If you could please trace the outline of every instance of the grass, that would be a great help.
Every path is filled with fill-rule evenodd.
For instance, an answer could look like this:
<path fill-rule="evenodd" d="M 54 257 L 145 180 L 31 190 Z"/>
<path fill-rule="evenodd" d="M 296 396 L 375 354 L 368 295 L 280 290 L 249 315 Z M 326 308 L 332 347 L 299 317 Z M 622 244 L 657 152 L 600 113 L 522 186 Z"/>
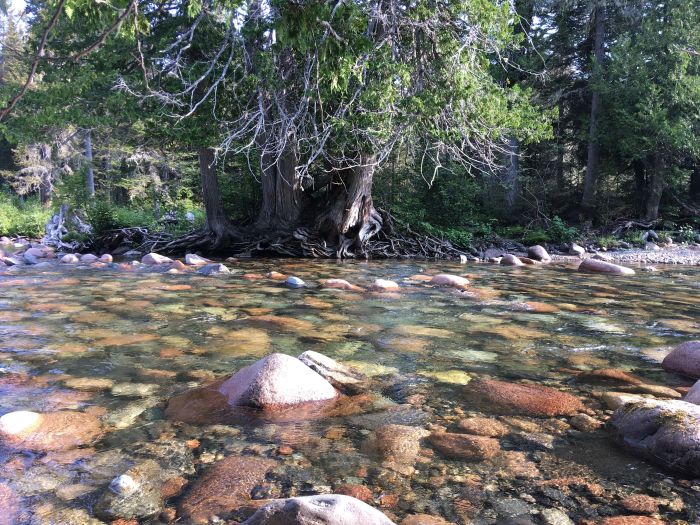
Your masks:
<path fill-rule="evenodd" d="M 45 224 L 52 215 L 51 209 L 43 207 L 37 198 L 30 198 L 23 201 L 16 197 L 12 197 L 0 192 L 0 236 L 22 236 L 34 238 L 38 238 L 43 236 L 45 232 L 44 228 Z"/>

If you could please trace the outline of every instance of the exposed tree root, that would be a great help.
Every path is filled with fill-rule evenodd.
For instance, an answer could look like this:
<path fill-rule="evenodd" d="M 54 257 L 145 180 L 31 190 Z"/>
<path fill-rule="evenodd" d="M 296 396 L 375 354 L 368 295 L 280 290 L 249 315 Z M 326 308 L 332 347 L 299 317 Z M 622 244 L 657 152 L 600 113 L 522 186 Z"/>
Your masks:
<path fill-rule="evenodd" d="M 262 232 L 251 229 L 247 234 L 237 231 L 236 235 L 246 235 L 242 238 L 232 236 L 225 243 L 216 235 L 205 230 L 197 230 L 175 239 L 164 233 L 150 233 L 140 228 L 132 228 L 114 231 L 102 236 L 96 243 L 102 247 L 113 249 L 117 244 L 126 244 L 142 251 L 155 251 L 168 254 L 181 254 L 187 252 L 199 252 L 216 255 L 237 256 L 276 257 L 392 259 L 390 258 L 422 258 L 459 259 L 461 255 L 469 256 L 468 248 L 456 247 L 446 240 L 416 232 L 408 225 L 395 221 L 385 210 L 376 210 L 379 216 L 374 223 L 382 226 L 371 238 L 360 244 L 355 237 L 341 236 L 338 243 L 329 243 L 323 235 L 315 229 L 302 227 L 289 232 Z"/>

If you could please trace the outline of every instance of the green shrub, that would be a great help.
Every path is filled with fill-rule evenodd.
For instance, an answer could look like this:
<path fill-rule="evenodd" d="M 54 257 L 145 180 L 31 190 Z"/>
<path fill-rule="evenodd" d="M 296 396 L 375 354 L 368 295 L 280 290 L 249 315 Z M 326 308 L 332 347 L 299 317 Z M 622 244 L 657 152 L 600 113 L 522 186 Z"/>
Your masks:
<path fill-rule="evenodd" d="M 630 231 L 625 234 L 624 239 L 627 243 L 638 246 L 644 246 L 645 242 L 643 238 L 643 232 L 635 231 Z"/>
<path fill-rule="evenodd" d="M 470 232 L 465 230 L 449 228 L 440 228 L 426 222 L 418 222 L 416 228 L 426 234 L 449 241 L 455 246 L 465 248 L 470 247 L 473 240 L 473 234 Z"/>
<path fill-rule="evenodd" d="M 620 242 L 618 238 L 612 235 L 605 235 L 607 236 L 602 236 L 597 239 L 598 245 L 602 247 L 607 249 L 612 248 L 619 246 Z"/>
<path fill-rule="evenodd" d="M 570 242 L 576 240 L 579 235 L 579 232 L 577 228 L 568 226 L 560 217 L 556 216 L 551 220 L 548 230 L 548 233 L 551 241 L 556 242 Z"/>
<path fill-rule="evenodd" d="M 548 232 L 541 228 L 537 228 L 526 233 L 522 238 L 522 242 L 527 245 L 543 244 L 552 241 Z"/>
<path fill-rule="evenodd" d="M 45 232 L 44 226 L 50 218 L 52 214 L 51 210 L 42 206 L 38 199 L 28 199 L 23 202 L 16 198 L 11 197 L 5 194 L 0 194 L 0 235 L 7 236 L 11 236 L 15 235 L 36 238 L 42 237 Z"/>
<path fill-rule="evenodd" d="M 94 235 L 99 235 L 106 231 L 114 229 L 118 227 L 115 207 L 108 202 L 104 201 L 91 201 L 85 208 L 88 223 L 92 226 Z"/>
<path fill-rule="evenodd" d="M 679 228 L 679 238 L 680 242 L 691 243 L 695 241 L 697 234 L 692 225 L 686 225 Z"/>

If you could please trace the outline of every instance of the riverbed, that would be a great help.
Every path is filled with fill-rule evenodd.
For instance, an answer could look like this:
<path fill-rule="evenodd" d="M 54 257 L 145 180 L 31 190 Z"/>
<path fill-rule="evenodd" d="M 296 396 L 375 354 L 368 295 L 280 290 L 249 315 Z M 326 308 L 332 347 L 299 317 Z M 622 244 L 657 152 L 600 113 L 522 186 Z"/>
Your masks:
<path fill-rule="evenodd" d="M 696 522 L 700 506 L 700 483 L 630 455 L 612 443 L 603 425 L 611 412 L 602 399 L 607 391 L 630 391 L 630 384 L 580 380 L 579 373 L 608 368 L 633 374 L 644 384 L 683 389 L 693 382 L 663 371 L 659 363 L 674 345 L 697 338 L 700 326 L 700 267 L 657 266 L 657 271 L 622 277 L 581 273 L 572 266 L 554 264 L 513 268 L 482 264 L 463 265 L 439 262 L 340 262 L 287 260 L 243 260 L 231 264 L 232 275 L 203 276 L 190 272 L 168 274 L 136 268 L 26 267 L 0 270 L 0 415 L 19 409 L 46 413 L 68 410 L 92 414 L 101 420 L 105 433 L 95 442 L 72 450 L 37 453 L 0 447 L 0 483 L 11 492 L 19 523 L 96 523 L 98 502 L 114 478 L 147 461 L 153 461 L 174 488 L 162 492 L 161 507 L 140 523 L 187 522 L 187 499 L 199 479 L 224 459 L 237 456 L 274 462 L 248 492 L 251 501 L 343 491 L 360 497 L 398 523 L 415 514 L 430 515 L 450 523 L 498 523 L 511 518 L 537 523 L 596 523 L 608 516 L 648 514 L 677 524 Z M 232 373 L 275 351 L 295 356 L 312 349 L 373 377 L 373 403 L 345 414 L 278 422 L 263 421 L 193 424 L 165 418 L 165 401 L 187 390 Z M 414 457 L 388 461 L 374 443 L 382 426 L 390 423 L 430 431 L 456 429 L 463 420 L 497 421 L 499 452 L 488 459 L 465 461 L 441 453 L 423 439 Z M 572 426 L 571 416 L 533 417 L 471 404 L 468 394 L 470 381 L 484 377 L 551 387 L 580 397 L 593 424 Z M 378 277 L 400 283 L 397 293 L 321 289 L 317 283 L 326 278 L 343 278 L 366 289 Z M 416 276 L 439 273 L 466 275 L 472 283 L 465 291 L 432 287 Z M 292 290 L 266 275 L 270 270 L 302 278 L 310 286 Z M 631 495 L 644 495 L 650 511 L 631 510 Z M 242 514 L 233 512 L 218 517 L 235 524 Z"/>

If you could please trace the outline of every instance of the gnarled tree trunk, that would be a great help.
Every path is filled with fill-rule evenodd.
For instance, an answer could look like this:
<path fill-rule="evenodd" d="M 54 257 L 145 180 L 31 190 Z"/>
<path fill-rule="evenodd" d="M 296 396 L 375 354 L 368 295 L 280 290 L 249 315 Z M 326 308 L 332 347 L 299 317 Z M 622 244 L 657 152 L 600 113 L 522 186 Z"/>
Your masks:
<path fill-rule="evenodd" d="M 333 187 L 328 196 L 328 204 L 317 220 L 316 227 L 328 242 L 336 246 L 336 257 L 341 258 L 354 257 L 359 254 L 363 254 L 365 243 L 380 231 L 382 226 L 382 218 L 373 205 L 372 192 L 373 175 L 375 168 L 375 157 L 362 155 L 356 165 L 342 170 L 332 183 Z"/>
<path fill-rule="evenodd" d="M 255 225 L 260 229 L 267 230 L 290 230 L 298 224 L 303 206 L 303 193 L 300 182 L 296 174 L 296 157 L 295 150 L 291 145 L 277 158 L 271 154 L 266 153 L 262 155 L 261 161 L 262 169 L 262 206 Z"/>
<path fill-rule="evenodd" d="M 93 198 L 95 194 L 94 169 L 93 164 L 93 152 L 91 134 L 91 130 L 85 130 L 84 139 L 85 154 L 86 176 L 86 188 L 88 197 Z"/>
<path fill-rule="evenodd" d="M 660 154 L 655 154 L 651 162 L 648 171 L 647 191 L 645 205 L 645 219 L 649 221 L 658 219 L 659 215 L 659 207 L 664 188 L 663 166 L 663 162 Z"/>
<path fill-rule="evenodd" d="M 595 197 L 599 172 L 599 166 L 600 148 L 597 129 L 601 103 L 601 96 L 598 88 L 593 88 L 591 100 L 588 147 L 586 169 L 581 207 L 585 215 L 592 216 L 595 208 L 596 201 Z M 595 59 L 594 72 L 602 67 L 604 56 L 605 18 L 605 8 L 600 2 L 595 8 L 593 14 L 595 27 L 594 44 L 594 55 Z M 590 79 L 595 80 L 597 75 L 593 74 Z"/>
<path fill-rule="evenodd" d="M 203 200 L 206 212 L 206 223 L 205 230 L 213 239 L 211 249 L 216 250 L 224 248 L 239 237 L 224 211 L 221 199 L 219 183 L 216 173 L 216 162 L 215 153 L 212 148 L 202 147 L 198 151 L 200 174 Z"/>

